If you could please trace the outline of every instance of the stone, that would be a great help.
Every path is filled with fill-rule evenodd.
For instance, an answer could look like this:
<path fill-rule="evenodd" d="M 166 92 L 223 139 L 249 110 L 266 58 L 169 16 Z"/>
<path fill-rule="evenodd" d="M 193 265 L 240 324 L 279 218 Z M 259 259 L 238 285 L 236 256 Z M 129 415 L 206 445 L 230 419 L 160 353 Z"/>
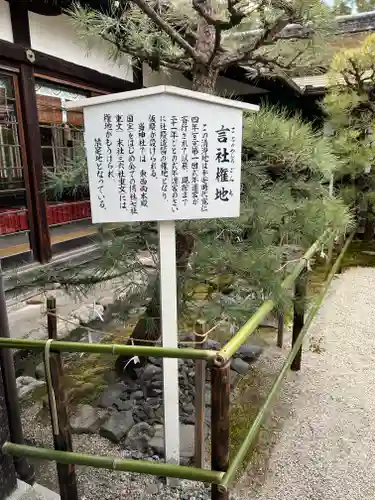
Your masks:
<path fill-rule="evenodd" d="M 145 366 L 142 376 L 142 380 L 146 382 L 158 376 L 162 377 L 162 368 L 157 366 L 150 363 Z"/>
<path fill-rule="evenodd" d="M 188 404 L 183 406 L 183 410 L 188 414 L 193 414 L 195 410 L 195 406 L 191 403 Z"/>
<path fill-rule="evenodd" d="M 132 398 L 130 399 L 138 400 L 143 399 L 144 396 L 143 391 L 136 391 L 132 393 L 130 397 Z"/>
<path fill-rule="evenodd" d="M 73 312 L 72 316 L 78 320 L 80 324 L 86 324 L 99 318 L 104 315 L 104 309 L 103 305 L 99 304 L 95 304 L 95 308 L 91 305 L 84 305 Z"/>
<path fill-rule="evenodd" d="M 195 452 L 194 448 L 195 430 L 194 425 L 188 425 L 180 424 L 180 456 L 184 458 L 193 458 Z M 164 427 L 160 425 L 155 425 L 154 427 L 155 433 L 149 442 L 149 446 L 160 456 L 164 456 Z"/>
<path fill-rule="evenodd" d="M 139 422 L 132 427 L 128 432 L 125 444 L 128 448 L 145 452 L 148 449 L 150 440 L 153 436 L 155 431 L 153 427 L 146 422 Z"/>
<path fill-rule="evenodd" d="M 118 410 L 119 411 L 128 411 L 133 409 L 134 407 L 134 400 L 124 400 L 120 398 L 115 401 L 114 405 Z"/>
<path fill-rule="evenodd" d="M 159 367 L 162 367 L 163 363 L 163 358 L 148 357 L 150 358 L 148 358 L 150 362 L 151 363 Z"/>
<path fill-rule="evenodd" d="M 242 375 L 248 372 L 249 368 L 249 364 L 244 361 L 240 358 L 233 358 L 231 364 L 231 369 Z"/>
<path fill-rule="evenodd" d="M 89 405 L 79 405 L 76 410 L 75 414 L 70 421 L 72 432 L 78 434 L 95 433 L 99 428 L 106 416 L 101 415 L 97 409 Z"/>
<path fill-rule="evenodd" d="M 110 386 L 106 389 L 104 391 L 101 396 L 97 405 L 103 408 L 107 408 L 112 407 L 117 400 L 124 391 L 125 387 L 123 383 L 117 383 Z"/>
<path fill-rule="evenodd" d="M 36 389 L 38 388 L 45 387 L 46 383 L 43 381 L 41 381 L 29 376 L 21 376 L 16 379 L 16 384 L 17 388 L 18 396 L 21 399 L 30 394 Z"/>
<path fill-rule="evenodd" d="M 230 370 L 230 383 L 232 388 L 236 386 L 237 383 L 241 377 L 238 373 L 233 370 Z"/>
<path fill-rule="evenodd" d="M 164 392 L 160 389 L 158 389 L 152 388 L 148 390 L 148 396 L 152 397 L 156 397 L 161 395 Z"/>
<path fill-rule="evenodd" d="M 244 360 L 248 362 L 254 362 L 259 358 L 263 351 L 263 348 L 259 346 L 250 344 L 243 344 L 245 345 L 240 346 L 235 355 L 235 357 L 239 357 Z"/>
<path fill-rule="evenodd" d="M 158 494 L 160 490 L 160 485 L 159 485 L 155 483 L 148 485 L 145 492 L 147 495 L 151 495 Z"/>
<path fill-rule="evenodd" d="M 134 423 L 132 412 L 128 411 L 129 412 L 114 412 L 106 422 L 101 426 L 100 431 L 100 435 L 110 440 L 115 443 L 117 443 L 123 438 L 127 435 L 128 431 L 133 427 Z"/>
<path fill-rule="evenodd" d="M 212 399 L 211 391 L 211 387 L 206 385 L 205 388 L 205 395 L 204 393 L 205 399 L 205 405 L 209 407 L 211 407 L 211 397 Z"/>
<path fill-rule="evenodd" d="M 42 362 L 38 364 L 35 369 L 35 377 L 38 379 L 45 379 L 45 367 L 44 362 Z"/>
<path fill-rule="evenodd" d="M 205 344 L 205 349 L 214 350 L 219 350 L 221 349 L 221 345 L 220 342 L 216 341 L 212 339 L 207 339 L 206 343 Z"/>

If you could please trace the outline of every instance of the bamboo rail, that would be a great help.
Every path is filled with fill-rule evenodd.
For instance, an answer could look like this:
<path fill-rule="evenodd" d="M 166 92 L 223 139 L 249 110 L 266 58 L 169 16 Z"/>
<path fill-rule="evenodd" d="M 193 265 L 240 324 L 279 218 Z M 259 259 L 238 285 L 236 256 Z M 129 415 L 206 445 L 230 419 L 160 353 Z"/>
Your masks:
<path fill-rule="evenodd" d="M 218 484 L 223 476 L 223 472 L 214 471 L 192 467 L 169 464 L 156 463 L 138 460 L 120 459 L 113 457 L 106 457 L 70 452 L 64 452 L 43 448 L 39 448 L 7 442 L 2 447 L 3 452 L 15 456 L 20 456 L 42 460 L 55 461 L 62 464 L 70 464 L 88 466 L 116 471 L 143 473 L 151 475 L 193 480 Z"/>
<path fill-rule="evenodd" d="M 285 362 L 270 391 L 264 403 L 260 409 L 247 435 L 230 465 L 218 487 L 219 490 L 227 491 L 229 485 L 233 480 L 237 471 L 244 459 L 249 449 L 255 440 L 265 416 L 279 390 L 288 370 L 292 364 L 302 345 L 303 340 L 312 322 L 324 299 L 331 281 L 339 268 L 346 251 L 354 236 L 353 232 L 346 242 L 339 256 L 332 267 L 324 286 L 309 313 L 307 317 L 304 325 L 295 341 L 293 346 L 287 357 Z"/>
<path fill-rule="evenodd" d="M 228 466 L 229 446 L 229 425 L 230 359 L 238 349 L 256 329 L 267 314 L 273 310 L 275 303 L 272 299 L 265 301 L 248 321 L 239 329 L 237 333 L 219 352 L 211 350 L 188 348 L 167 348 L 151 346 L 134 346 L 114 344 L 95 344 L 59 341 L 50 341 L 48 348 L 52 353 L 71 352 L 87 352 L 120 355 L 165 357 L 175 358 L 211 361 L 212 407 L 211 421 L 212 431 L 212 471 L 201 467 L 190 467 L 144 461 L 119 459 L 112 457 L 105 457 L 34 447 L 8 442 L 3 445 L 2 451 L 16 457 L 25 457 L 55 461 L 60 464 L 83 465 L 112 470 L 142 473 L 173 478 L 186 479 L 212 483 L 212 500 L 228 500 L 228 487 L 233 480 L 250 447 L 256 438 L 264 418 L 280 388 L 282 382 L 289 368 L 300 369 L 300 354 L 303 340 L 325 296 L 333 277 L 340 268 L 345 253 L 354 236 L 354 231 L 347 240 L 339 256 L 333 266 L 318 297 L 305 320 L 303 310 L 295 309 L 295 320 L 298 315 L 298 320 L 295 326 L 292 347 L 264 403 L 260 409 L 234 459 Z M 327 230 L 307 251 L 282 283 L 282 289 L 289 289 L 296 281 L 294 302 L 296 307 L 297 301 L 304 296 L 306 284 L 304 273 L 308 262 L 328 237 Z M 47 342 L 42 340 L 11 339 L 0 337 L 0 353 L 2 348 L 31 349 L 45 351 Z"/>
<path fill-rule="evenodd" d="M 234 355 L 241 345 L 245 343 L 249 337 L 258 327 L 262 321 L 274 308 L 276 304 L 274 300 L 270 299 L 263 303 L 248 321 L 240 328 L 235 336 L 230 339 L 227 343 L 217 354 L 215 358 L 215 363 L 219 365 L 223 364 Z M 314 255 L 319 248 L 324 242 L 327 237 L 328 231 L 325 231 L 321 237 L 313 244 L 301 258 L 301 260 L 294 267 L 292 271 L 284 280 L 281 285 L 283 289 L 288 289 L 294 282 L 300 274 L 307 264 L 307 263 Z"/>
<path fill-rule="evenodd" d="M 143 346 L 115 344 L 94 344 L 77 342 L 61 341 L 53 341 L 50 345 L 50 352 L 81 352 L 132 356 L 159 357 L 189 359 L 195 359 L 212 360 L 216 355 L 217 351 L 209 350 L 197 350 L 193 348 L 169 348 L 150 346 Z M 29 349 L 44 351 L 46 342 L 45 340 L 11 339 L 0 337 L 0 348 Z"/>

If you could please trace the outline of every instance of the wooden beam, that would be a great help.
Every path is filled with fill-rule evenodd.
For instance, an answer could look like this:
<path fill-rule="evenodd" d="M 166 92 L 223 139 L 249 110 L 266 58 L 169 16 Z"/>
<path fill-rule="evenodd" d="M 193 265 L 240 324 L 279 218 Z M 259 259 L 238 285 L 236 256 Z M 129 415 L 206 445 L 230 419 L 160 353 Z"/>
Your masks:
<path fill-rule="evenodd" d="M 28 16 L 28 4 L 27 0 L 9 0 L 9 8 L 10 12 L 12 29 L 13 33 L 13 38 L 14 42 L 23 46 L 27 47 L 31 47 L 31 42 L 29 25 Z"/>
<path fill-rule="evenodd" d="M 58 77 L 64 79 L 68 79 L 70 83 L 88 84 L 92 87 L 113 92 L 132 90 L 140 88 L 139 83 L 126 81 L 119 78 L 104 74 L 98 71 L 75 64 L 38 51 L 32 51 L 35 57 L 35 61 L 31 62 L 27 59 L 25 47 L 19 44 L 8 42 L 0 39 L 0 59 L 5 63 L 11 63 L 19 65 L 21 63 L 31 67 L 35 73 L 42 73 L 52 77 Z"/>
<path fill-rule="evenodd" d="M 32 236 L 33 249 L 34 257 L 42 263 L 46 263 L 51 259 L 52 255 L 50 238 L 46 207 L 46 200 L 44 186 L 43 164 L 39 123 L 35 89 L 35 81 L 32 67 L 22 63 L 20 67 L 19 82 L 22 114 L 24 126 L 24 137 L 27 159 L 27 166 L 25 166 L 25 181 L 26 187 L 30 194 L 28 198 L 29 223 Z"/>
<path fill-rule="evenodd" d="M 22 134 L 26 152 L 26 160 L 24 164 L 24 178 L 26 190 L 31 247 L 35 258 L 42 263 L 48 262 L 52 256 L 46 205 L 46 199 L 44 191 L 44 180 L 41 142 L 33 70 L 31 66 L 21 61 L 18 81 L 19 89 L 19 99 L 21 107 L 22 125 Z M 21 50 L 26 61 L 26 52 L 31 43 L 28 14 L 27 0 L 11 0 L 9 4 L 14 42 Z"/>

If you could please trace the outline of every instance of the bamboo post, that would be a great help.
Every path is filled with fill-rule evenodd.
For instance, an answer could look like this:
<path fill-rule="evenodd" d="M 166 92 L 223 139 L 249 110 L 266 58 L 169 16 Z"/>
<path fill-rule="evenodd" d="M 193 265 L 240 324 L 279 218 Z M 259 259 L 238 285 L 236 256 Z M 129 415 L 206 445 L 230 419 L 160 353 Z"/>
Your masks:
<path fill-rule="evenodd" d="M 211 466 L 214 471 L 226 472 L 229 464 L 229 438 L 230 434 L 229 421 L 230 393 L 230 359 L 222 366 L 212 366 L 211 371 L 211 385 L 212 397 L 211 420 Z M 229 500 L 229 495 L 227 490 L 213 484 L 211 491 L 211 500 Z"/>
<path fill-rule="evenodd" d="M 24 441 L 21 418 L 21 414 L 19 402 L 17 395 L 16 376 L 13 358 L 11 350 L 4 348 L 0 348 L 0 363 L 4 388 L 4 393 L 9 429 L 10 440 L 16 444 L 23 445 Z M 10 340 L 10 332 L 4 286 L 4 276 L 2 270 L 0 260 L 0 335 L 6 339 Z M 35 483 L 35 473 L 34 469 L 25 457 L 14 457 L 14 466 L 19 478 L 29 484 Z"/>
<path fill-rule="evenodd" d="M 277 338 L 277 347 L 281 348 L 283 347 L 284 331 L 284 316 L 283 312 L 279 312 L 278 315 L 278 319 Z"/>
<path fill-rule="evenodd" d="M 63 366 L 60 352 L 53 352 L 49 354 L 49 366 L 47 366 L 47 356 L 45 360 L 46 364 L 46 376 L 48 387 L 49 404 L 52 422 L 54 443 L 54 447 L 56 451 L 72 452 L 72 438 L 69 419 L 67 409 L 67 404 L 63 381 Z M 78 500 L 78 495 L 75 470 L 74 464 L 65 464 L 57 462 L 57 470 L 61 500 Z M 57 340 L 57 330 L 56 299 L 53 297 L 47 297 L 47 313 L 48 339 Z"/>
<path fill-rule="evenodd" d="M 307 275 L 306 268 L 305 268 L 295 282 L 294 305 L 293 331 L 292 334 L 292 346 L 294 345 L 304 325 L 305 310 L 306 304 Z M 302 345 L 296 355 L 291 365 L 291 371 L 298 371 L 301 369 Z"/>
<path fill-rule="evenodd" d="M 195 363 L 195 437 L 195 466 L 202 469 L 204 466 L 204 438 L 205 416 L 205 372 L 206 364 L 204 360 L 196 360 Z M 204 321 L 198 320 L 195 326 L 195 349 L 205 349 L 205 340 L 204 336 L 206 332 L 206 325 Z"/>

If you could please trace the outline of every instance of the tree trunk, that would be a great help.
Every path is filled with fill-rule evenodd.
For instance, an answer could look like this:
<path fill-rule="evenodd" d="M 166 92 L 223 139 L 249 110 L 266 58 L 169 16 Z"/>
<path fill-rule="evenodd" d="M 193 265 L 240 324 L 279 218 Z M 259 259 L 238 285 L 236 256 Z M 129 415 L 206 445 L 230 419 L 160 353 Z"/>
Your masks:
<path fill-rule="evenodd" d="M 208 60 L 206 63 L 196 64 L 193 71 L 193 90 L 210 94 L 214 93 L 216 83 L 219 71 L 212 67 L 210 54 L 214 55 L 215 37 L 215 32 L 214 27 L 209 25 L 202 19 L 197 30 L 197 39 L 195 50 Z M 161 334 L 161 320 L 160 299 L 159 276 L 155 281 L 153 289 L 153 294 L 145 312 L 134 327 L 132 334 L 127 343 L 145 345 L 153 345 L 156 340 L 158 340 Z M 176 238 L 177 284 L 177 297 L 178 303 L 181 296 L 178 285 L 187 268 L 190 256 L 194 248 L 195 238 L 192 234 L 185 234 L 177 231 Z M 120 356 L 116 362 L 116 372 L 120 375 L 124 374 L 125 365 L 128 374 L 133 377 L 136 377 L 133 363 L 128 364 L 129 357 Z M 206 8 L 211 10 L 210 0 L 206 0 Z"/>
<path fill-rule="evenodd" d="M 373 240 L 374 236 L 374 225 L 375 225 L 373 209 L 372 203 L 368 202 L 368 204 L 365 223 L 364 232 L 364 241 L 369 242 Z"/>
<path fill-rule="evenodd" d="M 200 66 L 196 65 L 193 78 L 193 87 L 192 85 L 193 90 L 205 93 L 212 94 L 214 93 L 217 80 L 218 76 L 218 70 L 211 67 Z"/>
<path fill-rule="evenodd" d="M 142 345 L 154 345 L 154 342 L 159 339 L 161 332 L 160 284 L 158 275 L 154 283 L 152 297 L 144 313 L 135 326 L 129 339 L 127 344 Z M 186 271 L 190 256 L 194 248 L 195 242 L 195 237 L 190 233 L 185 233 L 177 232 L 176 237 L 176 254 L 177 276 L 177 285 L 181 281 L 180 279 Z M 128 364 L 129 357 L 125 356 L 119 356 L 116 361 L 115 369 L 119 376 L 123 375 L 125 369 L 130 376 L 135 377 L 134 366 L 132 363 Z M 179 292 L 179 287 L 177 287 L 177 297 L 182 296 Z"/>

